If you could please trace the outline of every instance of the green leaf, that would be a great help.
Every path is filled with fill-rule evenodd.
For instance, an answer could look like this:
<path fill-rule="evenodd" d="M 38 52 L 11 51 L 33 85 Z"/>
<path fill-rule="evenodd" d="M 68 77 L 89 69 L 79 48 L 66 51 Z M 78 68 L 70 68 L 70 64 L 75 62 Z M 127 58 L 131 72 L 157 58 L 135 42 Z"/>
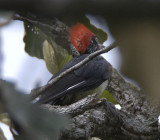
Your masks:
<path fill-rule="evenodd" d="M 17 91 L 12 83 L 8 83 L 3 81 L 0 81 L 0 86 L 1 84 L 0 90 L 1 90 L 0 94 L 1 98 L 0 98 L 5 108 L 9 114 L 10 118 L 23 130 L 22 133 L 23 136 L 26 135 L 26 137 L 35 138 L 33 139 L 43 140 L 47 137 L 51 139 L 54 139 L 62 128 L 67 125 L 68 120 L 66 116 L 58 114 L 59 113 L 54 112 L 50 112 L 41 108 L 40 107 L 40 106 L 33 104 L 30 103 L 29 95 L 24 94 L 19 91 Z"/>
<path fill-rule="evenodd" d="M 108 90 L 105 90 L 101 97 L 99 98 L 106 98 L 108 102 L 112 102 L 113 104 L 117 104 L 117 103 L 114 98 L 109 92 Z"/>
<path fill-rule="evenodd" d="M 52 40 L 51 39 L 51 43 L 53 48 L 55 52 L 56 61 L 58 65 L 59 71 L 67 62 L 68 64 L 68 61 L 72 59 L 72 56 L 68 54 L 67 50 L 66 50 L 59 45 L 57 44 Z"/>
<path fill-rule="evenodd" d="M 33 56 L 39 58 L 44 59 L 47 67 L 50 73 L 54 74 L 64 66 L 72 57 L 73 56 L 69 55 L 67 51 L 59 45 L 56 44 L 50 36 L 48 36 L 45 34 L 39 29 L 31 24 L 25 23 L 24 25 L 26 34 L 24 37 L 25 47 L 25 51 L 31 56 Z"/>
<path fill-rule="evenodd" d="M 91 24 L 89 19 L 85 16 L 82 20 L 82 24 L 83 22 L 85 26 L 86 25 L 93 33 L 95 33 L 100 43 L 102 44 L 106 41 L 108 37 L 107 33 L 103 31 L 103 30 L 98 28 Z"/>
<path fill-rule="evenodd" d="M 80 20 L 88 29 L 89 29 L 96 35 L 100 44 L 102 44 L 106 41 L 108 37 L 107 33 L 103 31 L 103 30 L 98 28 L 90 23 L 90 20 L 86 17 L 85 17 Z"/>
<path fill-rule="evenodd" d="M 56 61 L 55 53 L 54 50 L 47 40 L 45 40 L 43 44 L 43 52 L 44 58 L 47 68 L 48 69 L 50 73 L 54 74 L 55 73 L 59 70 L 58 65 Z"/>
<path fill-rule="evenodd" d="M 52 46 L 46 39 L 43 44 L 43 53 L 45 62 L 48 69 L 52 74 L 54 74 L 61 69 L 64 65 L 65 64 L 73 57 L 67 53 L 67 51 L 60 46 L 58 45 L 53 41 L 52 42 Z"/>
<path fill-rule="evenodd" d="M 46 38 L 45 34 L 39 29 L 31 24 L 25 23 L 24 22 L 25 33 L 24 40 L 25 46 L 25 50 L 30 56 L 34 56 L 38 58 L 43 59 L 42 45 L 44 41 Z"/>

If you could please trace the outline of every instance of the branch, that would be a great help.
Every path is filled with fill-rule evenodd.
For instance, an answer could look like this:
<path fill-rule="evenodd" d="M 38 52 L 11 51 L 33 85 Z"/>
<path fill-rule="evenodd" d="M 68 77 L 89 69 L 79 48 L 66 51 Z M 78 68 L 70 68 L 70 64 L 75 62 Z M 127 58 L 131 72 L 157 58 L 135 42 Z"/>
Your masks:
<path fill-rule="evenodd" d="M 134 140 L 140 140 L 138 139 L 145 140 L 149 140 L 158 139 L 159 135 L 158 129 L 157 125 L 150 120 L 149 122 L 146 122 L 142 119 L 136 119 L 137 114 L 131 115 L 128 114 L 128 113 L 121 110 L 117 110 L 112 103 L 106 102 L 106 100 L 104 99 L 100 99 L 96 98 L 95 93 L 94 95 L 90 95 L 87 97 L 75 103 L 68 106 L 58 106 L 46 105 L 42 105 L 42 108 L 46 109 L 52 112 L 56 111 L 57 112 L 65 114 L 70 114 L 70 116 L 72 116 L 70 125 L 64 129 L 64 130 L 61 135 L 61 140 L 68 140 L 89 139 L 94 136 L 98 137 L 102 139 L 123 140 L 127 140 L 132 138 Z"/>
<path fill-rule="evenodd" d="M 115 140 L 119 139 L 126 140 L 131 138 L 134 140 L 148 140 L 159 139 L 160 135 L 158 128 L 158 117 L 160 113 L 159 106 L 152 102 L 146 94 L 145 94 L 139 89 L 130 83 L 125 81 L 117 71 L 113 67 L 112 79 L 110 83 L 109 88 L 110 93 L 114 96 L 117 102 L 121 105 L 122 109 L 120 110 L 115 109 L 114 105 L 105 101 L 104 99 L 96 99 L 94 94 L 77 102 L 68 106 L 62 106 L 42 105 L 42 107 L 50 111 L 56 111 L 60 113 L 66 114 L 70 114 L 72 116 L 71 120 L 70 127 L 65 129 L 61 135 L 61 139 L 69 140 L 72 139 L 88 139 L 94 136 L 98 137 L 102 139 L 111 139 Z"/>
<path fill-rule="evenodd" d="M 121 106 L 121 110 L 117 110 L 112 103 L 108 103 L 103 99 L 99 99 L 95 98 L 95 95 L 91 95 L 75 103 L 68 106 L 62 106 L 42 105 L 42 107 L 50 111 L 56 111 L 65 114 L 70 114 L 72 117 L 72 121 L 69 126 L 71 128 L 66 128 L 61 135 L 62 139 L 68 140 L 73 139 L 88 139 L 94 136 L 98 137 L 102 139 L 125 140 L 131 139 L 136 140 L 150 140 L 159 139 L 160 135 L 158 128 L 158 117 L 160 113 L 159 106 L 152 102 L 146 94 L 145 94 L 139 89 L 132 84 L 124 80 L 118 72 L 113 67 L 112 79 L 110 83 L 109 88 L 110 93 L 114 96 L 116 100 Z"/>
<path fill-rule="evenodd" d="M 50 111 L 54 111 L 57 110 L 63 113 L 70 114 L 72 117 L 70 125 L 63 132 L 60 139 L 64 140 L 65 139 L 66 140 L 90 139 L 90 137 L 94 136 L 105 139 L 108 137 L 107 132 L 104 136 L 104 133 L 109 129 L 113 129 L 116 125 L 117 129 L 115 130 L 118 130 L 120 125 L 122 125 L 122 121 L 119 116 L 119 115 L 116 111 L 115 107 L 111 103 L 107 103 L 104 99 L 100 100 L 96 98 L 95 99 L 95 95 L 91 95 L 93 96 L 88 96 L 88 97 L 81 100 L 76 103 L 69 106 L 57 106 L 57 108 L 55 108 L 55 106 L 46 105 L 42 105 L 43 108 L 50 108 Z M 116 131 L 112 131 L 113 133 L 113 135 Z M 106 123 L 109 125 L 107 127 Z M 105 125 L 106 125 L 106 127 L 104 127 Z"/>
<path fill-rule="evenodd" d="M 90 61 L 91 60 L 95 57 L 103 53 L 105 53 L 111 50 L 117 46 L 117 45 L 118 44 L 114 43 L 112 44 L 107 47 L 95 52 L 91 54 L 83 60 L 77 64 L 66 70 L 56 77 L 47 83 L 48 84 L 44 86 L 37 89 L 33 89 L 31 92 L 31 99 L 34 99 L 40 95 L 43 94 L 44 91 L 49 88 L 63 77 L 69 73 L 79 68 L 83 65 Z"/>
<path fill-rule="evenodd" d="M 118 104 L 120 104 L 122 108 L 120 109 L 130 114 L 135 115 L 135 114 L 141 119 L 152 119 L 153 122 L 156 121 L 160 113 L 159 106 L 159 104 L 155 102 L 153 103 L 152 99 L 149 95 L 145 94 L 142 90 L 136 87 L 132 84 L 128 82 L 126 82 L 118 72 L 113 67 L 112 74 L 112 79 L 108 88 L 109 92 L 113 95 Z"/>

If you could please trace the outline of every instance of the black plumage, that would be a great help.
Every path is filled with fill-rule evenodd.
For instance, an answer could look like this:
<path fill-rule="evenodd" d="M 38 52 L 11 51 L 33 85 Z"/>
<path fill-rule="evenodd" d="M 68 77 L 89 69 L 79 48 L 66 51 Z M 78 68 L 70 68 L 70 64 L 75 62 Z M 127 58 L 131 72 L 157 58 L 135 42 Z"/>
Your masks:
<path fill-rule="evenodd" d="M 71 72 L 59 80 L 58 82 L 48 89 L 43 93 L 37 103 L 44 104 L 54 104 L 63 105 L 70 104 L 76 101 L 75 98 L 75 97 L 83 92 L 95 89 L 96 88 L 101 85 L 104 81 L 108 80 L 109 81 L 111 77 L 111 73 L 112 69 L 111 65 L 101 56 L 97 56 L 87 63 L 78 69 Z M 84 54 L 74 58 L 67 63 L 64 67 L 51 78 L 52 79 L 67 69 L 73 66 L 81 61 L 88 56 L 88 54 Z"/>

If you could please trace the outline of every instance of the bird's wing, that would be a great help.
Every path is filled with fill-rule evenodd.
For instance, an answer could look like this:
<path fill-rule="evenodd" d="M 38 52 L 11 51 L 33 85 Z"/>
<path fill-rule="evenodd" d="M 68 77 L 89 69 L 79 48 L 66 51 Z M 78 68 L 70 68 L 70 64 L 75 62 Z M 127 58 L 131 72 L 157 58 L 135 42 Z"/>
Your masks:
<path fill-rule="evenodd" d="M 43 104 L 46 103 L 51 103 L 49 102 L 54 101 L 59 98 L 60 98 L 69 94 L 73 94 L 75 93 L 93 89 L 99 86 L 99 85 L 110 77 L 111 73 L 109 69 L 110 64 L 104 59 L 103 60 L 101 56 L 98 56 L 87 63 L 80 68 L 68 74 L 62 78 L 55 84 L 53 85 L 48 89 L 43 94 L 40 98 L 38 102 L 39 103 Z M 64 68 L 59 71 L 53 78 L 60 74 L 62 72 L 81 61 L 86 57 L 89 55 L 83 55 L 73 59 L 68 63 L 64 66 Z"/>

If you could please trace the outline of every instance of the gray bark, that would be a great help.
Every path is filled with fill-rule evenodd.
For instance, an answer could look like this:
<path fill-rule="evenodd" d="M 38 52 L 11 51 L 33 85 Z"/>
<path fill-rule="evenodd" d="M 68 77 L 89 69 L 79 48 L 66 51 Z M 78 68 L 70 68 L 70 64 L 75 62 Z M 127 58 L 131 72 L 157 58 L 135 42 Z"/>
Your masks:
<path fill-rule="evenodd" d="M 70 114 L 71 118 L 71 122 L 69 126 L 62 133 L 60 139 L 68 140 L 72 139 L 72 140 L 76 139 L 77 140 L 88 139 L 92 137 L 98 137 L 103 140 L 107 139 L 112 140 L 126 140 L 130 139 L 137 140 L 155 140 L 159 138 L 160 134 L 158 128 L 158 119 L 159 111 L 157 106 L 151 102 L 143 92 L 130 83 L 126 82 L 115 69 L 113 69 L 112 80 L 110 84 L 109 89 L 110 93 L 114 96 L 116 100 L 121 106 L 121 110 L 116 109 L 113 104 L 108 102 L 104 99 L 98 99 L 93 95 L 89 96 L 82 100 L 69 106 L 60 106 L 42 105 L 42 107 L 50 110 L 51 111 L 57 111 L 66 114 Z"/>

